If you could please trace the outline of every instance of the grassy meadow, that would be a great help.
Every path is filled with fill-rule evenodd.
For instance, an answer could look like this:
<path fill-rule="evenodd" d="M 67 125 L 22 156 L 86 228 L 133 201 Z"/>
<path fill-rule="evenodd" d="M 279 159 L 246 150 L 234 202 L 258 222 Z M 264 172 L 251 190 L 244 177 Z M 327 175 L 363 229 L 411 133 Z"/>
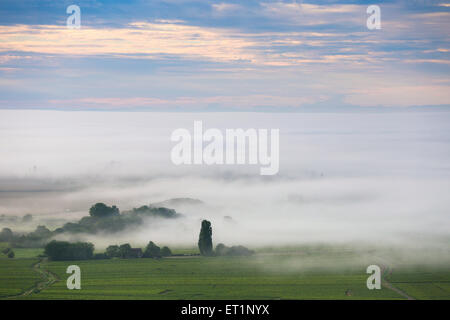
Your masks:
<path fill-rule="evenodd" d="M 402 294 L 385 286 L 380 290 L 368 290 L 366 286 L 367 275 L 364 270 L 370 262 L 382 264 L 381 260 L 362 257 L 360 253 L 344 247 L 306 246 L 294 248 L 272 248 L 260 249 L 253 257 L 220 257 L 178 256 L 160 259 L 120 259 L 50 262 L 36 257 L 43 251 L 32 249 L 14 249 L 17 253 L 17 258 L 11 259 L 0 257 L 0 298 L 7 299 L 405 299 L 409 297 L 415 299 L 450 299 L 450 269 L 445 267 L 404 267 L 385 270 L 384 279 L 397 289 L 401 290 Z M 78 265 L 81 269 L 81 290 L 68 290 L 66 286 L 66 267 L 73 264 Z M 180 253 L 196 253 L 195 249 L 180 248 L 173 251 Z M 44 283 L 48 280 L 42 270 L 56 280 L 49 285 Z M 38 284 L 39 290 L 29 290 Z"/>

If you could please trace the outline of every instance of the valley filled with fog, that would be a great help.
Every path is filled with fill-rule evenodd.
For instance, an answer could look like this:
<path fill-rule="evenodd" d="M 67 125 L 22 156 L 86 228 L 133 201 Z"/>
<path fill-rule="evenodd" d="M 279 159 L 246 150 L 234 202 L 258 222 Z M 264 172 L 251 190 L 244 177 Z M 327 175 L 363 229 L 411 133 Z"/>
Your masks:
<path fill-rule="evenodd" d="M 170 113 L 23 111 L 0 110 L 0 228 L 8 227 L 17 232 L 29 232 L 41 223 L 52 229 L 70 221 L 76 221 L 87 215 L 90 207 L 97 202 L 118 206 L 122 211 L 155 203 L 174 209 L 183 216 L 177 219 L 149 219 L 136 229 L 118 234 L 61 235 L 61 239 L 82 239 L 92 241 L 100 249 L 112 243 L 125 242 L 142 245 L 152 240 L 162 244 L 196 247 L 201 219 L 212 221 L 214 243 L 243 244 L 251 247 L 301 245 L 311 243 L 362 243 L 412 249 L 433 248 L 449 251 L 450 227 L 450 126 L 450 114 L 442 112 L 328 113 Z M 169 154 L 175 143 L 170 140 L 171 133 L 179 127 L 192 131 L 194 120 L 201 120 L 205 128 L 280 129 L 280 167 L 277 176 L 260 176 L 259 165 L 173 165 Z M 27 214 L 33 215 L 32 221 L 23 222 L 20 218 Z M 181 200 L 162 202 L 174 198 L 188 198 L 200 201 Z"/>

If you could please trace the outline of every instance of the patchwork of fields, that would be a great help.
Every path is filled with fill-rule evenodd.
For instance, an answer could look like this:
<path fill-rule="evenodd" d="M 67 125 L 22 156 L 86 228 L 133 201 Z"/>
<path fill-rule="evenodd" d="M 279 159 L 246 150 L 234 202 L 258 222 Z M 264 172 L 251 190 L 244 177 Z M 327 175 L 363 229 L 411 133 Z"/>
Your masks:
<path fill-rule="evenodd" d="M 402 298 L 394 292 L 385 290 L 375 291 L 369 291 L 366 287 L 366 275 L 362 273 L 347 272 L 342 274 L 324 273 L 288 273 L 266 272 L 254 261 L 242 258 L 213 258 L 192 257 L 186 258 L 119 260 L 87 261 L 73 263 L 80 266 L 82 273 L 82 289 L 78 291 L 71 291 L 67 289 L 65 283 L 59 282 L 34 297 L 44 299 L 73 299 L 212 299 L 346 299 L 345 291 L 350 290 L 353 294 L 347 298 L 373 299 L 382 298 Z M 48 263 L 48 269 L 56 274 L 61 278 L 68 278 L 65 273 L 68 263 L 58 262 Z"/>
<path fill-rule="evenodd" d="M 19 259 L 0 258 L 0 298 L 19 295 L 28 289 L 32 288 L 40 278 L 39 274 L 34 271 L 32 267 L 34 264 L 38 262 L 38 259 L 29 258 Z"/>
<path fill-rule="evenodd" d="M 351 259 L 352 253 L 325 250 L 321 253 L 311 251 L 297 257 L 293 252 L 277 254 L 270 251 L 259 253 L 252 257 L 174 257 L 162 259 L 124 259 L 54 262 L 43 262 L 36 264 L 40 259 L 31 257 L 39 251 L 22 251 L 18 249 L 19 258 L 11 259 L 0 257 L 0 298 L 33 299 L 406 299 L 404 295 L 384 287 L 380 290 L 367 290 L 366 283 L 365 262 L 354 263 Z M 419 269 L 396 269 L 384 278 L 398 289 L 415 299 L 450 299 L 450 270 L 440 268 L 435 270 Z M 81 290 L 68 290 L 66 286 L 66 267 L 73 264 L 81 267 Z M 46 271 L 57 281 L 39 290 L 29 291 L 25 296 L 21 295 L 39 282 L 45 282 Z"/>
<path fill-rule="evenodd" d="M 432 272 L 429 270 L 413 270 L 403 270 L 400 272 L 395 272 L 386 278 L 392 285 L 408 294 L 416 299 L 446 300 L 450 298 L 450 271 L 437 270 Z"/>

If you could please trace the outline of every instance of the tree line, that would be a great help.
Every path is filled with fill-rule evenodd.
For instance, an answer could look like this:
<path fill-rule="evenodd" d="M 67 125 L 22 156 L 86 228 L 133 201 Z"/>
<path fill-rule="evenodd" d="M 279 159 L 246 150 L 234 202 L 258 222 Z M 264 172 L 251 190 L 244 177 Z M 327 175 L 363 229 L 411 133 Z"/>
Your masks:
<path fill-rule="evenodd" d="M 105 252 L 94 254 L 94 245 L 91 243 L 83 242 L 69 243 L 71 242 L 53 240 L 45 246 L 45 255 L 52 260 L 75 260 L 104 259 L 119 258 L 123 259 L 140 258 L 158 258 L 172 256 L 172 251 L 166 246 L 161 248 L 151 241 L 150 241 L 143 251 L 141 248 L 132 248 L 129 243 L 118 245 L 111 245 L 107 247 Z M 213 251 L 212 232 L 211 222 L 207 220 L 202 220 L 198 243 L 200 254 L 204 256 L 248 256 L 253 254 L 254 252 L 243 246 L 234 246 L 228 247 L 220 242 Z"/>
<path fill-rule="evenodd" d="M 111 245 L 107 247 L 105 252 L 94 254 L 94 244 L 87 242 L 80 242 L 72 243 L 65 241 L 60 241 L 54 240 L 49 242 L 50 238 L 55 235 L 56 230 L 53 232 L 44 226 L 38 226 L 34 232 L 19 237 L 21 245 L 34 244 L 34 247 L 45 245 L 45 254 L 52 260 L 76 260 L 99 259 L 121 258 L 125 259 L 132 258 L 157 258 L 171 256 L 172 254 L 171 250 L 167 247 L 160 248 L 154 242 L 150 241 L 144 250 L 140 248 L 132 248 L 130 244 L 126 243 L 121 245 Z M 254 252 L 243 246 L 234 246 L 228 247 L 220 242 L 213 250 L 212 231 L 211 221 L 206 220 L 202 220 L 198 243 L 198 247 L 201 255 L 206 256 L 248 256 L 253 254 Z M 98 203 L 90 208 L 90 217 L 86 217 L 80 220 L 79 225 L 83 225 L 86 218 L 90 218 L 97 222 L 108 221 L 121 216 L 119 209 L 115 206 L 109 207 L 102 203 Z M 156 208 L 144 206 L 131 211 L 128 216 L 135 216 L 141 214 L 161 215 L 167 217 L 174 217 L 177 215 L 174 210 L 163 208 Z M 0 233 L 0 241 L 5 241 L 10 242 L 14 245 L 18 239 L 10 229 L 4 228 Z M 15 257 L 13 251 L 5 253 L 11 257 Z"/>
<path fill-rule="evenodd" d="M 162 249 L 151 240 L 143 251 L 141 248 L 132 248 L 130 244 L 128 243 L 120 245 L 109 245 L 104 253 L 98 253 L 94 254 L 94 244 L 87 242 L 80 242 L 72 243 L 65 241 L 61 241 L 53 240 L 46 245 L 44 252 L 49 259 L 54 261 L 77 260 L 102 259 L 121 258 L 121 259 L 144 258 L 159 258 L 171 256 L 172 254 L 171 250 L 165 245 Z"/>
<path fill-rule="evenodd" d="M 12 247 L 25 248 L 42 248 L 54 237 L 64 233 L 76 234 L 80 233 L 95 234 L 100 232 L 105 233 L 114 233 L 122 231 L 128 228 L 136 227 L 143 224 L 145 218 L 156 218 L 173 219 L 181 216 L 175 210 L 163 207 L 143 206 L 121 213 L 119 209 L 115 206 L 108 206 L 103 203 L 96 203 L 89 209 L 89 215 L 82 218 L 77 222 L 69 222 L 58 228 L 52 231 L 45 226 L 40 225 L 34 231 L 24 234 L 15 233 L 9 228 L 3 228 L 0 232 L 0 242 L 9 242 Z M 23 221 L 31 221 L 32 216 L 27 215 L 22 218 Z"/>

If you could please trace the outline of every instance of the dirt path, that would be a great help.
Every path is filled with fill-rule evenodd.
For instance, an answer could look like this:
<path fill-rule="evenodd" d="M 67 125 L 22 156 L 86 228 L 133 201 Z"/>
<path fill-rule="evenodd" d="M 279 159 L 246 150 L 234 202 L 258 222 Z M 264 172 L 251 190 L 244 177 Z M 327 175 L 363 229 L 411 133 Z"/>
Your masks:
<path fill-rule="evenodd" d="M 397 288 L 392 284 L 386 280 L 386 276 L 391 275 L 393 271 L 393 269 L 388 266 L 383 264 L 382 266 L 381 264 L 382 278 L 381 283 L 384 287 L 389 289 L 397 293 L 402 296 L 408 300 L 417 300 L 413 297 L 408 295 L 408 294 L 401 290 Z"/>
<path fill-rule="evenodd" d="M 32 269 L 40 275 L 41 280 L 36 282 L 32 287 L 19 294 L 6 297 L 8 299 L 12 299 L 16 298 L 29 296 L 34 293 L 38 293 L 43 290 L 51 286 L 54 282 L 60 281 L 57 275 L 41 267 L 41 265 L 44 259 L 40 259 L 39 261 L 32 265 Z"/>

